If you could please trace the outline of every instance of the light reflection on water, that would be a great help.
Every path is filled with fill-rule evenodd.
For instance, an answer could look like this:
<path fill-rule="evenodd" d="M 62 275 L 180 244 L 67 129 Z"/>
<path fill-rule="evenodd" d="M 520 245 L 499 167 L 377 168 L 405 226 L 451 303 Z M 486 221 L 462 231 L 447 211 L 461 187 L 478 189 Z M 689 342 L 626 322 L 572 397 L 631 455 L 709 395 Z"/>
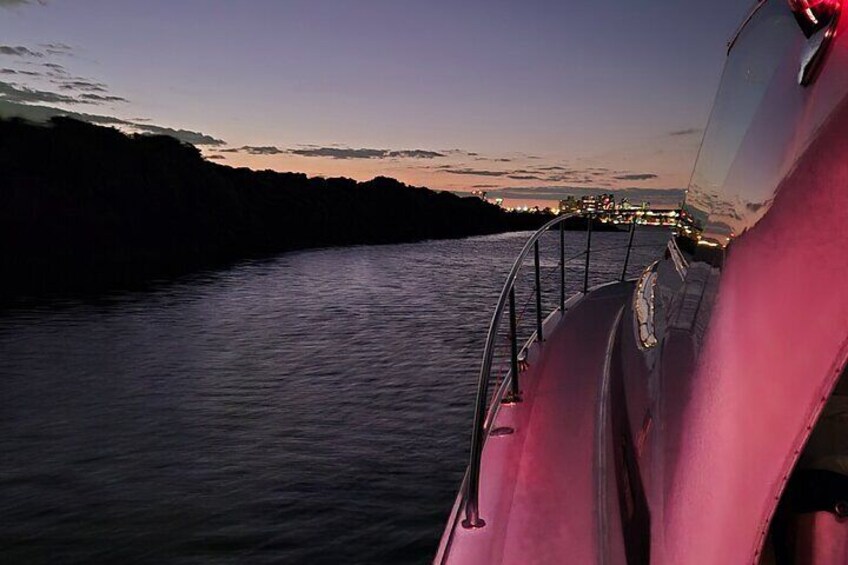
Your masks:
<path fill-rule="evenodd" d="M 237 563 L 423 563 L 431 559 L 464 469 L 479 362 L 487 323 L 509 266 L 528 234 L 510 234 L 461 240 L 300 252 L 100 299 L 29 304 L 0 314 L 0 562 Z M 621 253 L 593 259 L 599 281 L 620 275 Z M 543 267 L 554 273 L 558 253 L 554 238 L 546 242 Z M 631 273 L 657 255 L 657 249 L 637 248 Z M 594 234 L 599 246 L 625 244 L 627 234 Z M 642 232 L 636 242 L 663 244 L 666 232 Z M 582 249 L 584 234 L 567 233 L 570 255 Z M 556 276 L 546 276 L 547 305 L 556 302 Z M 568 269 L 572 289 L 582 284 L 581 262 Z"/>

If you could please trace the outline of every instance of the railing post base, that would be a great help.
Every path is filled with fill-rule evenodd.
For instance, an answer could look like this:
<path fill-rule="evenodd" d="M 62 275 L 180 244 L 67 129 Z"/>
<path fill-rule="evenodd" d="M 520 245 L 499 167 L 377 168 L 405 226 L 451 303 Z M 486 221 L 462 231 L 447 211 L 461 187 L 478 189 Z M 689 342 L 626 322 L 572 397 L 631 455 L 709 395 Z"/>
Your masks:
<path fill-rule="evenodd" d="M 522 402 L 523 400 L 522 395 L 514 393 L 510 391 L 501 401 L 502 404 L 507 405 L 514 405 Z"/>
<path fill-rule="evenodd" d="M 469 530 L 478 529 L 485 527 L 486 525 L 485 521 L 481 518 L 478 517 L 473 520 L 466 518 L 461 522 L 462 527 Z"/>

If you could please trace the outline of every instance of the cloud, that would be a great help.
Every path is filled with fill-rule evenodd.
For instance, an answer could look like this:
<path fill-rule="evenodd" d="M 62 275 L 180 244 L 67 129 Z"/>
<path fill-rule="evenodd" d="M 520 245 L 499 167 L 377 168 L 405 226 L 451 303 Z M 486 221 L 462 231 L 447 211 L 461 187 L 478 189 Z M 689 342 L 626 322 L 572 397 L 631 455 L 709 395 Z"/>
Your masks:
<path fill-rule="evenodd" d="M 102 95 L 90 93 L 82 93 L 78 98 L 81 103 L 98 103 L 121 102 L 128 102 L 128 100 L 124 98 L 119 96 L 107 95 Z"/>
<path fill-rule="evenodd" d="M 34 71 L 23 70 L 19 70 L 8 68 L 0 68 L 0 74 L 11 75 L 34 76 L 41 76 L 41 73 Z"/>
<path fill-rule="evenodd" d="M 614 176 L 613 178 L 618 180 L 622 180 L 641 181 L 654 179 L 658 178 L 658 175 L 651 173 L 630 173 Z"/>
<path fill-rule="evenodd" d="M 59 89 L 75 91 L 100 92 L 104 93 L 108 92 L 107 85 L 98 82 L 90 81 L 83 79 L 78 79 L 74 80 L 70 80 L 59 82 Z"/>
<path fill-rule="evenodd" d="M 301 156 L 310 157 L 325 157 L 335 159 L 374 159 L 397 158 L 420 159 L 431 159 L 445 156 L 445 154 L 440 152 L 417 149 L 407 150 L 395 150 L 360 148 L 328 147 L 320 147 L 309 146 L 301 148 L 289 149 L 288 153 Z"/>
<path fill-rule="evenodd" d="M 702 133 L 704 129 L 698 128 L 689 128 L 687 129 L 677 130 L 669 132 L 667 135 L 673 137 L 686 136 L 698 134 Z"/>
<path fill-rule="evenodd" d="M 510 171 L 498 171 L 484 170 L 465 168 L 442 168 L 445 173 L 457 175 L 484 176 L 495 177 L 500 177 L 509 175 Z"/>
<path fill-rule="evenodd" d="M 30 4 L 33 2 L 30 0 L 0 0 L 0 8 L 8 8 Z M 46 5 L 46 0 L 37 0 L 37 4 Z"/>
<path fill-rule="evenodd" d="M 181 141 L 195 145 L 217 146 L 226 144 L 223 140 L 218 139 L 206 134 L 189 130 L 180 129 L 176 129 L 150 124 L 143 124 L 114 119 L 118 125 L 128 125 L 142 133 L 157 135 L 164 135 L 176 138 Z"/>
<path fill-rule="evenodd" d="M 117 96 L 88 93 L 81 94 L 77 97 L 69 95 L 48 91 L 41 90 L 19 85 L 0 81 L 0 97 L 6 101 L 20 103 L 85 104 L 95 105 L 100 104 L 118 102 L 128 102 L 125 98 Z"/>
<path fill-rule="evenodd" d="M 215 154 L 211 155 L 206 156 L 207 159 L 216 160 L 221 160 L 226 159 L 226 157 L 222 155 L 218 155 Z"/>
<path fill-rule="evenodd" d="M 39 52 L 33 51 L 23 46 L 18 46 L 0 45 L 0 55 L 16 56 L 21 57 L 33 57 L 38 58 L 43 57 L 43 54 Z"/>
<path fill-rule="evenodd" d="M 544 180 L 543 178 L 538 176 L 532 175 L 507 175 L 508 178 L 515 180 Z"/>
<path fill-rule="evenodd" d="M 45 49 L 48 54 L 59 55 L 65 55 L 69 54 L 74 50 L 71 46 L 64 43 L 47 43 L 45 44 L 41 44 L 38 46 Z"/>
<path fill-rule="evenodd" d="M 19 86 L 12 84 L 0 81 L 0 99 L 11 102 L 28 103 L 60 103 L 75 104 L 80 103 L 77 99 L 71 96 Z"/>
<path fill-rule="evenodd" d="M 288 151 L 292 154 L 309 157 L 327 157 L 335 159 L 372 159 L 384 157 L 386 153 L 384 150 L 372 149 L 349 149 L 329 147 L 314 148 L 292 149 Z"/>
<path fill-rule="evenodd" d="M 431 159 L 447 156 L 441 152 L 422 150 L 401 150 L 399 151 L 389 151 L 386 156 L 394 158 L 394 157 L 418 159 Z"/>
<path fill-rule="evenodd" d="M 601 179 L 592 178 L 589 171 L 574 171 L 558 166 L 537 167 L 500 171 L 451 166 L 445 165 L 433 169 L 446 173 L 456 175 L 499 177 L 505 177 L 512 180 L 527 181 L 541 181 L 553 183 L 564 183 L 587 184 L 591 183 L 602 184 Z"/>
<path fill-rule="evenodd" d="M 617 171 L 604 167 L 593 167 L 571 168 L 561 165 L 555 165 L 541 164 L 502 170 L 495 168 L 486 168 L 468 167 L 463 164 L 447 165 L 426 166 L 422 167 L 431 171 L 454 175 L 489 177 L 502 177 L 506 179 L 518 181 L 541 181 L 555 186 L 566 185 L 574 185 L 604 187 L 620 186 L 623 181 L 643 181 L 660 178 L 652 173 L 634 173 L 627 171 Z"/>
<path fill-rule="evenodd" d="M 46 106 L 15 102 L 4 95 L 4 89 L 10 86 L 0 82 L 0 117 L 18 117 L 39 123 L 48 122 L 53 116 L 64 116 L 99 125 L 113 126 L 143 134 L 162 135 L 173 137 L 185 143 L 203 146 L 215 146 L 224 145 L 225 142 L 212 136 L 191 130 L 175 129 L 134 121 L 124 120 L 110 116 L 96 115 L 72 111 Z"/>
<path fill-rule="evenodd" d="M 243 146 L 240 150 L 249 154 L 254 155 L 274 155 L 284 153 L 285 151 L 277 147 L 271 146 Z"/>
<path fill-rule="evenodd" d="M 54 77 L 64 77 L 68 76 L 68 73 L 64 66 L 56 63 L 43 63 L 42 66 L 49 69 L 47 75 Z"/>

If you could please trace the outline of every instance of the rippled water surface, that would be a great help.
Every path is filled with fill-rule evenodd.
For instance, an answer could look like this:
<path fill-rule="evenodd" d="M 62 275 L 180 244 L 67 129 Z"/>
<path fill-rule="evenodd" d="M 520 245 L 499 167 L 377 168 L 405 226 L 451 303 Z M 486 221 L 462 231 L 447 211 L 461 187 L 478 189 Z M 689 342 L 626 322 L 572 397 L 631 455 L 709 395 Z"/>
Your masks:
<path fill-rule="evenodd" d="M 528 234 L 520 233 L 452 241 L 300 252 L 106 297 L 33 303 L 0 311 L 0 563 L 424 563 L 431 560 L 465 468 L 478 366 L 489 318 L 509 266 Z M 552 234 L 542 245 L 545 304 L 552 307 L 558 298 L 557 236 Z M 594 282 L 620 276 L 622 250 L 593 256 Z M 596 248 L 627 244 L 627 234 L 594 234 Z M 657 246 L 635 249 L 631 274 L 657 255 Z M 583 250 L 586 234 L 566 233 L 568 256 Z M 666 232 L 637 232 L 637 244 L 663 244 Z M 567 271 L 570 288 L 582 285 L 581 258 Z M 527 305 L 530 293 L 518 296 Z"/>

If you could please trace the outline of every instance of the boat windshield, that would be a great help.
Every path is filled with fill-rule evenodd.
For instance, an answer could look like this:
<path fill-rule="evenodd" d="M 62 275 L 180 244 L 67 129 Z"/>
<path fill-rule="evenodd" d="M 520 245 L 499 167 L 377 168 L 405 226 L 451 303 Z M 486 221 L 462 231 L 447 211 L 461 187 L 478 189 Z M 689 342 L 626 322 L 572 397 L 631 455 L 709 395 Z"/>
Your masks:
<path fill-rule="evenodd" d="M 741 31 L 729 53 L 719 89 L 687 193 L 686 210 L 692 221 L 695 239 L 702 245 L 723 247 L 763 217 L 773 199 L 777 184 L 789 165 L 786 158 L 791 150 L 793 128 L 785 126 L 792 113 L 787 114 L 786 102 L 777 98 L 771 99 L 775 84 L 786 79 L 786 73 L 797 75 L 797 68 L 786 62 L 794 60 L 788 54 L 804 40 L 804 36 L 785 0 L 769 0 L 759 8 Z M 746 143 L 746 139 L 755 137 L 759 140 L 768 139 L 767 145 Z M 798 92 L 782 92 L 783 96 L 798 96 Z M 769 135 L 763 135 L 763 128 L 770 129 Z"/>

